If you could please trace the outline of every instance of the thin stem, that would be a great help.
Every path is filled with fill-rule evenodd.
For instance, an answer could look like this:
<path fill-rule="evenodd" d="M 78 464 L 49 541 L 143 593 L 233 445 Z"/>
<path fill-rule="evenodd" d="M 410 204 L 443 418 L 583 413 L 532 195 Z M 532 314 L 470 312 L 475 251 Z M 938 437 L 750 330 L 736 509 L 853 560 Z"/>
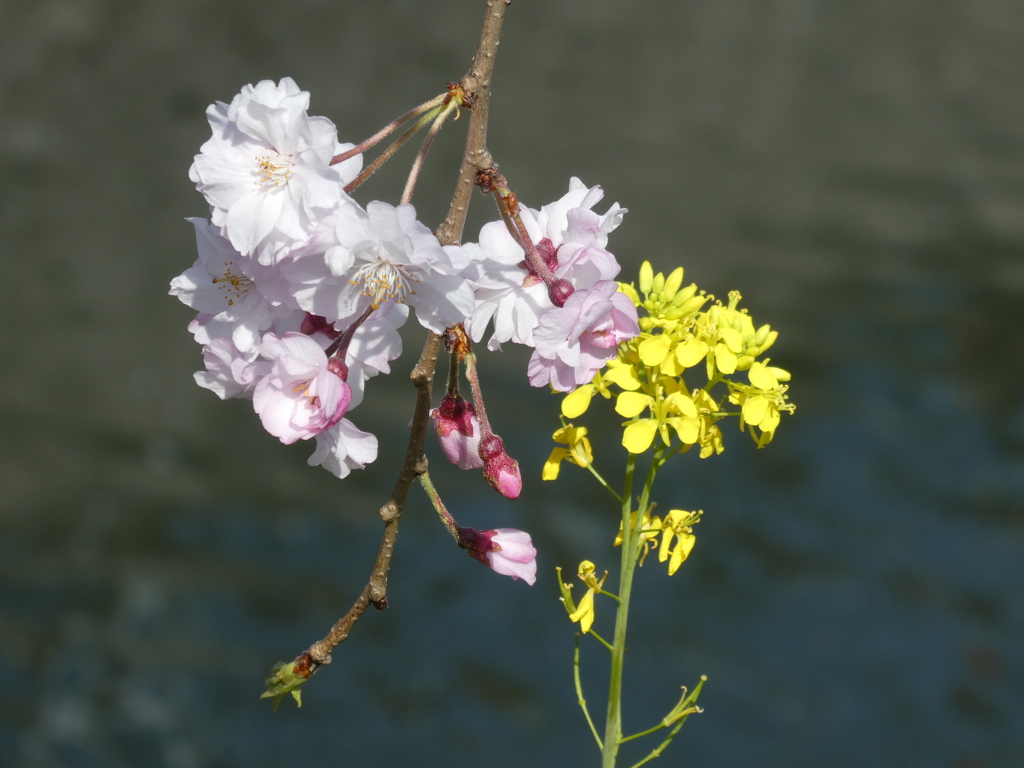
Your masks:
<path fill-rule="evenodd" d="M 587 633 L 590 635 L 601 644 L 605 646 L 609 651 L 614 652 L 614 647 L 610 644 L 601 636 L 592 629 Z"/>
<path fill-rule="evenodd" d="M 475 353 L 470 349 L 465 356 L 466 368 L 466 377 L 470 384 L 475 411 L 481 427 L 481 438 L 492 436 L 493 432 L 486 413 L 479 378 Z"/>
<path fill-rule="evenodd" d="M 620 603 L 616 615 L 609 684 L 608 702 L 602 756 L 602 768 L 614 768 L 621 734 L 621 687 L 629 604 L 633 572 L 636 562 L 631 525 L 632 504 L 631 499 L 636 460 L 636 454 L 628 455 L 622 502 L 623 542 L 620 563 Z"/>
<path fill-rule="evenodd" d="M 347 350 L 356 330 L 363 324 L 378 307 L 371 305 L 345 331 L 342 335 L 337 338 L 325 351 L 325 355 L 329 358 L 336 354 L 344 363 Z"/>
<path fill-rule="evenodd" d="M 620 504 L 622 503 L 622 498 L 604 479 L 597 471 L 594 467 L 592 463 L 588 464 L 585 468 L 598 480 L 601 485 L 611 493 Z"/>
<path fill-rule="evenodd" d="M 620 745 L 630 741 L 650 734 L 667 727 L 667 725 L 663 722 L 656 726 L 645 731 L 626 737 L 620 739 Z"/>
<path fill-rule="evenodd" d="M 460 378 L 460 363 L 457 352 L 453 351 L 450 355 L 449 373 L 447 383 L 447 396 L 455 398 L 460 396 L 459 380 Z"/>
<path fill-rule="evenodd" d="M 573 664 L 574 670 L 574 677 L 575 687 L 578 698 L 578 703 L 584 714 L 588 724 L 597 744 L 599 750 L 603 750 L 603 744 L 589 713 L 583 693 L 580 675 L 579 666 L 580 647 L 579 642 L 579 634 L 575 634 L 575 647 Z"/>
<path fill-rule="evenodd" d="M 410 119 L 443 103 L 449 94 L 444 93 L 416 107 L 393 121 L 372 136 L 353 148 L 348 150 L 333 157 L 329 164 L 336 165 L 357 155 L 374 146 Z"/>
<path fill-rule="evenodd" d="M 462 540 L 459 534 L 459 527 L 451 514 L 447 510 L 429 476 L 429 472 L 424 472 L 418 478 L 439 517 L 449 532 L 460 544 Z"/>
<path fill-rule="evenodd" d="M 410 202 L 421 169 L 431 145 L 443 126 L 444 122 L 453 110 L 458 110 L 459 104 L 453 99 L 434 121 L 415 159 L 407 180 L 400 202 L 402 205 Z"/>
<path fill-rule="evenodd" d="M 645 764 L 658 757 L 671 742 L 682 727 L 689 715 L 686 715 L 681 718 L 669 734 L 659 746 L 653 750 L 647 757 L 631 766 L 631 768 L 639 768 Z"/>
<path fill-rule="evenodd" d="M 350 193 L 357 188 L 371 176 L 405 144 L 416 133 L 429 122 L 435 118 L 442 108 L 435 107 L 424 115 L 398 139 L 394 142 L 350 183 L 343 188 L 346 193 Z"/>

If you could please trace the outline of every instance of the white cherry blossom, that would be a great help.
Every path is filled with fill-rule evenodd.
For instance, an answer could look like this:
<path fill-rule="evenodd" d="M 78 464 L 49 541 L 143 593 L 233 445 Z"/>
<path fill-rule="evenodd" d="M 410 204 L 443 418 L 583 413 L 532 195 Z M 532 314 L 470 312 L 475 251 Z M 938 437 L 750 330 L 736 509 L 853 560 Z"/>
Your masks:
<path fill-rule="evenodd" d="M 361 469 L 376 460 L 378 448 L 377 438 L 372 434 L 360 431 L 349 419 L 342 419 L 332 428 L 316 435 L 316 449 L 307 461 L 310 466 L 320 465 L 339 478 L 344 478 L 354 469 Z"/>
<path fill-rule="evenodd" d="M 249 255 L 277 228 L 285 237 L 301 238 L 307 235 L 318 216 L 330 211 L 347 199 L 342 187 L 359 172 L 361 157 L 337 166 L 328 165 L 339 149 L 335 125 L 325 118 L 306 115 L 310 97 L 288 77 L 276 84 L 266 81 L 244 87 L 229 105 L 219 102 L 208 108 L 207 115 L 214 135 L 200 149 L 189 174 L 212 207 L 212 220 L 242 254 Z"/>
<path fill-rule="evenodd" d="M 364 210 L 353 202 L 341 207 L 337 212 L 336 234 L 338 245 L 327 249 L 321 264 L 312 259 L 293 261 L 283 265 L 285 275 L 294 285 L 293 294 L 301 307 L 332 322 L 340 318 L 357 316 L 371 306 L 379 307 L 389 303 L 402 303 L 413 308 L 421 325 L 437 333 L 456 323 L 465 321 L 474 310 L 473 289 L 453 265 L 449 255 L 430 230 L 417 220 L 412 205 L 395 206 L 374 200 Z"/>

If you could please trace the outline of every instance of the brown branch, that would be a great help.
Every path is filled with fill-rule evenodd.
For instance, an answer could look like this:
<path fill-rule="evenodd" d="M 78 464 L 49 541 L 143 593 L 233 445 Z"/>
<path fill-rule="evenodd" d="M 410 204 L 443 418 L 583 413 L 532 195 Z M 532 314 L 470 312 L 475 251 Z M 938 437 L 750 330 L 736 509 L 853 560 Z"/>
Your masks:
<path fill-rule="evenodd" d="M 321 665 L 329 663 L 332 650 L 348 637 L 353 627 L 371 603 L 380 610 L 387 606 L 387 577 L 396 541 L 400 518 L 410 489 L 417 477 L 427 470 L 424 446 L 428 428 L 433 380 L 442 337 L 430 332 L 411 377 L 416 393 L 416 408 L 405 458 L 392 494 L 379 511 L 385 524 L 383 538 L 371 577 L 353 606 L 331 629 L 325 638 L 315 643 L 295 660 L 295 672 L 305 679 Z M 447 217 L 435 233 L 442 245 L 458 244 L 461 240 L 476 174 L 492 165 L 492 160 L 486 144 L 490 81 L 505 10 L 511 0 L 488 0 L 486 13 L 473 65 L 460 83 L 472 106 L 465 150 L 456 187 Z"/>

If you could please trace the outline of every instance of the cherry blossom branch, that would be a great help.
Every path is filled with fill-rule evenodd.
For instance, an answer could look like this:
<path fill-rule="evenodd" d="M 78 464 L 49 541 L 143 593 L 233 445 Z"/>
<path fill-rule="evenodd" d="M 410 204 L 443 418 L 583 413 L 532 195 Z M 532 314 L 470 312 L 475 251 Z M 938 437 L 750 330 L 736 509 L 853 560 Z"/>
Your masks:
<path fill-rule="evenodd" d="M 385 526 L 382 540 L 370 579 L 349 611 L 335 623 L 326 637 L 315 643 L 290 664 L 279 665 L 267 682 L 268 691 L 263 695 L 274 697 L 276 702 L 289 691 L 298 698 L 298 686 L 312 675 L 322 665 L 330 663 L 332 651 L 348 637 L 353 627 L 371 603 L 378 609 L 387 608 L 387 578 L 397 536 L 399 522 L 410 488 L 418 477 L 426 472 L 427 462 L 424 451 L 431 402 L 432 384 L 441 342 L 441 335 L 429 333 L 418 362 L 410 375 L 416 390 L 416 407 L 405 457 L 392 494 L 379 511 Z M 465 105 L 471 109 L 467 139 L 456 187 L 447 216 L 435 233 L 442 245 L 459 244 L 464 228 L 474 180 L 478 171 L 490 167 L 492 160 L 486 147 L 489 89 L 502 23 L 509 0 L 487 0 L 486 12 L 473 64 L 460 84 L 465 96 Z"/>

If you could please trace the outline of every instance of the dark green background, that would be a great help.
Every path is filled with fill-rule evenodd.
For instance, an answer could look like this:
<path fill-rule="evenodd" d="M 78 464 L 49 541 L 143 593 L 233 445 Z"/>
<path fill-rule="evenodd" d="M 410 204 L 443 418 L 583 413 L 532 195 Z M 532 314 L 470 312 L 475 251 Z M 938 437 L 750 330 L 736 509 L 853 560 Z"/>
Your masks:
<path fill-rule="evenodd" d="M 771 359 L 792 371 L 796 412 L 766 452 L 729 429 L 726 454 L 709 461 L 683 456 L 655 495 L 663 506 L 705 509 L 693 558 L 670 582 L 657 565 L 641 572 L 627 675 L 627 729 L 648 727 L 704 672 L 706 714 L 691 720 L 661 765 L 983 768 L 1024 765 L 1024 402 L 1024 6 L 1015 0 L 731 0 L 692 2 L 515 0 L 510 8 L 495 75 L 490 147 L 520 198 L 534 208 L 559 197 L 574 174 L 631 210 L 610 242 L 629 276 L 646 257 L 663 270 L 684 263 L 688 278 L 718 296 L 738 287 L 755 318 L 782 332 Z M 381 460 L 343 482 L 304 464 L 311 446 L 283 447 L 262 431 L 247 402 L 223 403 L 191 382 L 202 358 L 185 327 L 192 313 L 166 294 L 169 280 L 195 260 L 193 229 L 182 219 L 207 213 L 186 172 L 208 131 L 204 107 L 264 78 L 293 77 L 347 140 L 357 141 L 466 72 L 476 42 L 482 2 L 421 0 L 253 2 L 117 0 L 8 0 L 0 10 L 0 765 L 21 768 L 280 766 L 595 766 L 597 760 L 571 688 L 572 629 L 557 601 L 552 568 L 588 557 L 612 569 L 614 511 L 581 472 L 570 467 L 554 485 L 538 481 L 558 400 L 525 386 L 525 352 L 513 349 L 482 361 L 495 423 L 524 468 L 526 490 L 518 503 L 503 501 L 476 476 L 436 465 L 438 484 L 462 524 L 528 528 L 540 549 L 536 587 L 494 576 L 455 548 L 418 494 L 404 517 L 386 613 L 368 615 L 306 691 L 303 710 L 256 700 L 269 665 L 307 647 L 354 600 L 370 568 L 380 527 L 375 511 L 391 487 L 411 405 L 406 377 L 421 336 L 413 326 L 394 375 L 373 381 L 354 421 L 381 437 Z M 451 193 L 465 122 L 442 135 L 414 201 L 428 226 L 441 220 Z M 605 471 L 622 464 L 615 418 L 590 422 Z M 360 191 L 361 200 L 398 197 L 408 156 Z M 588 643 L 583 659 L 588 695 L 600 713 L 604 651 Z M 494 214 L 477 199 L 467 238 Z"/>

